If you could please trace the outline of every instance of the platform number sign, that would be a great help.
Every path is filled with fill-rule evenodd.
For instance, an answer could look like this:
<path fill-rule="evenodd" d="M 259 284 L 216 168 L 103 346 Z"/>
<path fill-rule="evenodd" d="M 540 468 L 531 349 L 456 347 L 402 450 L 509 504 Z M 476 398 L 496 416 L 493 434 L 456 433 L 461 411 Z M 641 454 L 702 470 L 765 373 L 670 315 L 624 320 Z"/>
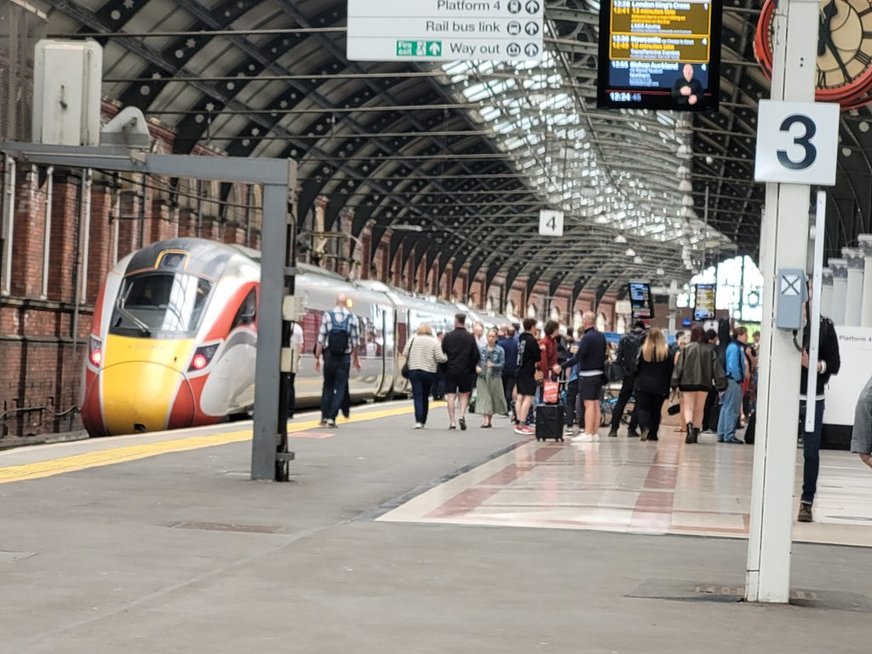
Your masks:
<path fill-rule="evenodd" d="M 564 212 L 556 210 L 540 210 L 539 234 L 545 236 L 556 236 L 558 237 L 563 235 L 564 221 Z"/>
<path fill-rule="evenodd" d="M 761 100 L 759 104 L 755 173 L 755 181 L 829 186 L 835 185 L 838 148 L 839 105 L 835 103 L 804 103 Z"/>

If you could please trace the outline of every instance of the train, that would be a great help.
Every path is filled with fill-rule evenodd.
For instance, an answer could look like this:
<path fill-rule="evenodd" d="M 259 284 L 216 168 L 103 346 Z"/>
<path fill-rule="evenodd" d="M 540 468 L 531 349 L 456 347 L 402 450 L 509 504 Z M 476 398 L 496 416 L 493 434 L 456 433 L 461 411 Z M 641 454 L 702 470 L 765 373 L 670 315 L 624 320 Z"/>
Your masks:
<path fill-rule="evenodd" d="M 84 426 L 91 437 L 158 431 L 214 424 L 248 415 L 253 408 L 260 272 L 260 253 L 247 247 L 193 238 L 175 238 L 153 243 L 123 258 L 109 271 L 97 298 L 84 365 L 80 409 Z M 401 376 L 402 352 L 408 338 L 423 323 L 429 323 L 435 332 L 453 329 L 455 313 L 466 312 L 470 324 L 478 320 L 488 327 L 510 322 L 508 317 L 474 311 L 461 304 L 417 296 L 375 280 L 352 281 L 314 266 L 300 265 L 302 273 L 296 276 L 295 294 L 303 298 L 304 313 L 300 320 L 304 336 L 303 354 L 295 382 L 297 408 L 319 406 L 322 380 L 314 368 L 314 348 L 323 312 L 332 309 L 338 294 L 345 294 L 362 330 L 357 345 L 362 370 L 350 372 L 349 389 L 353 401 L 358 402 L 408 396 L 408 381 Z"/>

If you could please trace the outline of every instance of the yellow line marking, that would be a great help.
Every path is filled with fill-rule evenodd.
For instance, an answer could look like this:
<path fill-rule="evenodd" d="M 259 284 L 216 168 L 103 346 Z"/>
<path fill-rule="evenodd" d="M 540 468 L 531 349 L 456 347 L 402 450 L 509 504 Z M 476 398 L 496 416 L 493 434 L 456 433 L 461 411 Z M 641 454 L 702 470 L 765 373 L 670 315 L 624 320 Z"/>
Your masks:
<path fill-rule="evenodd" d="M 253 433 L 249 430 L 195 437 L 180 438 L 141 445 L 111 447 L 96 451 L 25 464 L 4 467 L 0 467 L 0 484 L 36 479 L 142 459 L 163 454 L 193 450 L 251 440 Z M 412 413 L 413 407 L 405 407 L 376 411 L 368 411 L 339 422 L 340 425 L 362 422 Z M 310 420 L 294 424 L 289 424 L 288 433 L 301 432 L 318 427 L 319 420 Z M 101 440 L 111 442 L 111 436 Z"/>

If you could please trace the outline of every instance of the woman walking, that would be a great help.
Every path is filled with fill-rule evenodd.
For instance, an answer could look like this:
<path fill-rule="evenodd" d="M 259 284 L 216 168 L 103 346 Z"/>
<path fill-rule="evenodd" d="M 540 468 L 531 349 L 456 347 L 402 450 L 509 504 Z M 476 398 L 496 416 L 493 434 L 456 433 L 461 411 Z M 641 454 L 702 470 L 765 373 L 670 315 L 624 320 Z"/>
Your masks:
<path fill-rule="evenodd" d="M 634 392 L 642 441 L 651 440 L 657 441 L 663 403 L 670 391 L 670 384 L 674 365 L 665 339 L 659 328 L 650 328 L 641 345 L 636 365 L 636 376 Z"/>
<path fill-rule="evenodd" d="M 497 342 L 497 329 L 490 329 L 487 334 L 486 344 L 480 348 L 480 362 L 476 369 L 478 373 L 476 391 L 477 389 L 476 412 L 483 415 L 482 428 L 492 428 L 492 415 L 506 413 L 507 409 L 504 390 L 502 382 L 502 372 L 505 362 L 505 353 L 503 349 Z"/>
<path fill-rule="evenodd" d="M 684 399 L 684 418 L 687 430 L 685 444 L 698 443 L 698 436 L 701 430 L 706 397 L 712 387 L 722 392 L 726 387 L 725 374 L 712 345 L 704 342 L 704 333 L 700 327 L 694 326 L 691 330 L 690 342 L 679 354 L 676 365 L 673 371 L 671 385 L 680 389 Z"/>
<path fill-rule="evenodd" d="M 447 358 L 438 342 L 433 336 L 431 328 L 428 324 L 422 324 L 418 329 L 415 336 L 409 340 L 404 350 L 404 356 L 408 364 L 409 378 L 411 383 L 415 413 L 415 429 L 421 429 L 425 426 L 428 415 L 430 392 L 436 378 L 436 372 L 438 364 L 447 362 Z"/>

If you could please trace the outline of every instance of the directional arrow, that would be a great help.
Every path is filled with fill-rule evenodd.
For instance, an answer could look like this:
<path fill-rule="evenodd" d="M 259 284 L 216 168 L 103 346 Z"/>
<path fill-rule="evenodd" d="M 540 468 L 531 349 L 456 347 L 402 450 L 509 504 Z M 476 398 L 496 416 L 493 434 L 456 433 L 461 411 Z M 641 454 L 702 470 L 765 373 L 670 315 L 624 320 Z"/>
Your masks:
<path fill-rule="evenodd" d="M 526 24 L 525 30 L 528 35 L 534 36 L 539 33 L 539 27 L 538 23 L 531 21 Z"/>

